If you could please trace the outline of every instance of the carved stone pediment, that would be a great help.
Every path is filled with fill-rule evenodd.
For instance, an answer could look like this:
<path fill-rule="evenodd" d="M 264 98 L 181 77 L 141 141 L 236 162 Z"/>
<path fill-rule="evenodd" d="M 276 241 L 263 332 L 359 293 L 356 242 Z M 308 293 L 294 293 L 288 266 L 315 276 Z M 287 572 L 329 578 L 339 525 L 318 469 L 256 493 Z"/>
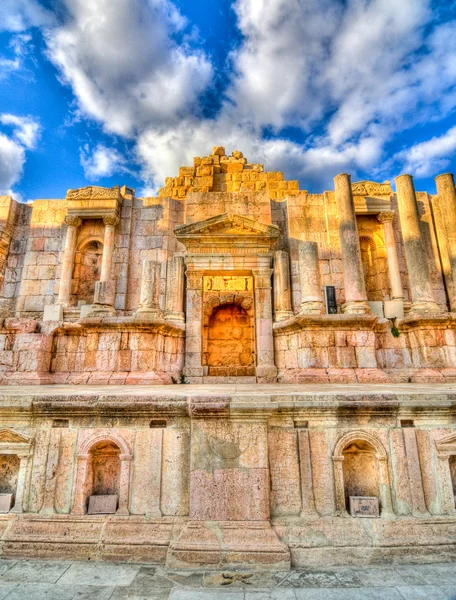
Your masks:
<path fill-rule="evenodd" d="M 176 238 L 194 253 L 231 253 L 242 254 L 263 253 L 269 251 L 276 241 L 280 234 L 280 228 L 274 225 L 263 224 L 248 216 L 225 213 L 199 222 L 178 226 L 175 230 Z"/>
<path fill-rule="evenodd" d="M 69 215 L 76 216 L 83 218 L 102 218 L 107 215 L 119 215 L 123 199 L 119 186 L 115 186 L 112 188 L 107 188 L 96 186 L 88 186 L 83 188 L 68 190 L 66 198 Z"/>
<path fill-rule="evenodd" d="M 369 181 L 361 181 L 352 183 L 352 192 L 354 200 L 355 210 L 356 214 L 377 214 L 386 211 L 391 210 L 391 200 L 392 190 L 389 182 L 380 183 Z"/>
<path fill-rule="evenodd" d="M 16 454 L 20 456 L 27 456 L 30 452 L 32 439 L 20 433 L 8 428 L 2 428 L 0 431 L 0 454 Z"/>
<path fill-rule="evenodd" d="M 10 429 L 4 428 L 0 430 L 0 444 L 8 443 L 9 444 L 11 443 L 30 444 L 30 440 L 29 438 Z"/>

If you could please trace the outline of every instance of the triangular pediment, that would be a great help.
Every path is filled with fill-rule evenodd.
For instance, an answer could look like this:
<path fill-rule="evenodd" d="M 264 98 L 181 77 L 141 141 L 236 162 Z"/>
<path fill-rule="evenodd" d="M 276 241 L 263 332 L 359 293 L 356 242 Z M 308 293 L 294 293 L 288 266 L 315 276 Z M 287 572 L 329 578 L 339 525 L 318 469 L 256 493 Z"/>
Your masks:
<path fill-rule="evenodd" d="M 275 225 L 261 223 L 251 217 L 226 213 L 198 222 L 179 226 L 175 229 L 176 238 L 193 252 L 208 253 L 218 253 L 255 254 L 268 252 L 276 242 L 280 234 L 280 229 Z"/>
<path fill-rule="evenodd" d="M 178 226 L 175 231 L 177 237 L 193 235 L 253 235 L 278 237 L 280 231 L 277 226 L 260 223 L 251 217 L 240 215 L 236 215 L 228 213 L 224 213 L 195 223 Z"/>
<path fill-rule="evenodd" d="M 0 443 L 12 443 L 29 444 L 31 439 L 10 429 L 4 428 L 0 430 Z"/>

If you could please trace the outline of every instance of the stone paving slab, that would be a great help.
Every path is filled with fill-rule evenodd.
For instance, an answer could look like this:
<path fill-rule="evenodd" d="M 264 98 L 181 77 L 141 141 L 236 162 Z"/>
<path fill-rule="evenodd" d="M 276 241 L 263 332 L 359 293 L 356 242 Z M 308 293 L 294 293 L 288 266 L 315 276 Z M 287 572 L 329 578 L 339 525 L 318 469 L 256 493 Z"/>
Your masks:
<path fill-rule="evenodd" d="M 417 565 L 385 565 L 362 567 L 347 567 L 294 569 L 290 572 L 276 573 L 248 571 L 168 570 L 161 566 L 124 563 L 82 562 L 38 560 L 0 560 L 0 600 L 254 600 L 456 600 L 456 565 L 452 563 Z"/>

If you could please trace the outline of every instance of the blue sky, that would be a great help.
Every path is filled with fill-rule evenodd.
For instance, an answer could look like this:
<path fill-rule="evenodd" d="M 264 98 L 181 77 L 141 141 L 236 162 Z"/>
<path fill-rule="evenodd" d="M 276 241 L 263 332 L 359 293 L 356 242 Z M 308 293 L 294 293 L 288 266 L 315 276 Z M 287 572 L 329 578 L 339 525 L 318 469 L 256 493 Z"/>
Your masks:
<path fill-rule="evenodd" d="M 435 192 L 434 176 L 444 171 L 456 172 L 456 1 L 405 0 L 174 0 L 2 0 L 0 8 L 0 193 L 11 193 L 20 200 L 64 197 L 67 189 L 92 184 L 107 186 L 124 183 L 137 189 L 138 194 L 154 195 L 167 176 L 176 175 L 179 165 L 192 164 L 192 157 L 208 154 L 213 145 L 224 145 L 228 152 L 241 149 L 250 162 L 263 162 L 269 170 L 283 170 L 287 178 L 299 179 L 302 188 L 314 192 L 332 188 L 332 178 L 341 171 L 350 172 L 354 180 L 369 179 L 383 181 L 406 171 L 414 175 L 417 189 Z"/>

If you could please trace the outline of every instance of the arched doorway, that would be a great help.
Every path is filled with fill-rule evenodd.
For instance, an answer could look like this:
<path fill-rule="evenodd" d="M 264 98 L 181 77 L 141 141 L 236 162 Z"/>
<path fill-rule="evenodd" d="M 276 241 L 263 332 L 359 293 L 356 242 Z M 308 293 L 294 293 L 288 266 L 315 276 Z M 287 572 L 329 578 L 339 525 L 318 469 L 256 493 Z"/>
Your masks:
<path fill-rule="evenodd" d="M 255 374 L 254 345 L 254 328 L 252 318 L 245 308 L 235 303 L 226 303 L 218 306 L 213 310 L 207 325 L 207 342 L 206 363 L 209 375 L 222 376 L 250 376 Z"/>

